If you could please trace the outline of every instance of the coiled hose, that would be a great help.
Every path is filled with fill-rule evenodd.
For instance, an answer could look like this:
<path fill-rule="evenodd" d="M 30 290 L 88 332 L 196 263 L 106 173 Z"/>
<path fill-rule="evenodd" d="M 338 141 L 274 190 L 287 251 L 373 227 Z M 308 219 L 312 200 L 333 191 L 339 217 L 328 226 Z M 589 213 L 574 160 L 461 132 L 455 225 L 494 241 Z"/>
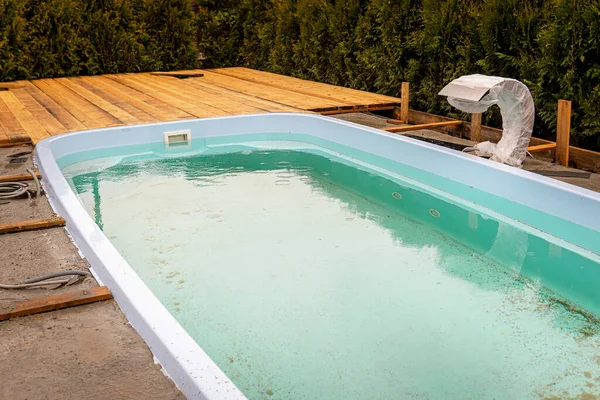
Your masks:
<path fill-rule="evenodd" d="M 0 200 L 12 199 L 23 196 L 25 193 L 31 200 L 31 194 L 28 189 L 28 185 L 24 183 L 20 182 L 0 182 Z M 30 174 L 31 174 L 35 182 L 36 186 L 36 197 L 39 197 L 41 193 L 41 186 L 36 174 L 30 169 L 25 170 Z"/>

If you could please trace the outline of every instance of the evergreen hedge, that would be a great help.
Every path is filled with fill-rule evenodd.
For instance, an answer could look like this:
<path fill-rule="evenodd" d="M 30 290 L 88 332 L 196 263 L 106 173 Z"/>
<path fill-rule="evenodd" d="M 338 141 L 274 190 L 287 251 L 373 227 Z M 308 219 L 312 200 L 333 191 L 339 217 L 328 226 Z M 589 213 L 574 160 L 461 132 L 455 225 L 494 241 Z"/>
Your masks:
<path fill-rule="evenodd" d="M 561 99 L 573 100 L 572 144 L 600 151 L 600 3 L 596 1 L 556 0 L 0 0 L 0 81 L 46 77 L 193 68 L 200 66 L 197 60 L 199 51 L 207 57 L 202 67 L 245 66 L 308 79 L 398 96 L 401 81 L 411 82 L 411 106 L 419 110 L 464 118 L 436 93 L 450 80 L 464 74 L 479 73 L 506 76 L 524 81 L 532 91 L 537 109 L 535 136 L 550 138 L 555 136 L 556 100 Z M 500 114 L 496 111 L 485 114 L 485 123 L 498 127 Z"/>
<path fill-rule="evenodd" d="M 195 15 L 188 0 L 0 0 L 0 81 L 92 74 L 194 68 L 197 64 L 197 56 Z"/>
<path fill-rule="evenodd" d="M 565 99 L 573 101 L 572 144 L 600 151 L 600 3 L 596 1 L 552 0 L 265 0 L 211 1 L 199 0 L 198 49 L 207 55 L 206 66 L 213 67 L 242 65 L 303 78 L 398 96 L 400 83 L 408 80 L 411 84 L 411 107 L 423 111 L 465 118 L 437 94 L 446 83 L 461 75 L 477 73 L 510 77 L 526 82 L 533 94 L 537 109 L 535 135 L 551 139 L 555 136 L 557 99 Z M 501 123 L 497 109 L 484 115 L 484 123 L 495 126 Z"/>

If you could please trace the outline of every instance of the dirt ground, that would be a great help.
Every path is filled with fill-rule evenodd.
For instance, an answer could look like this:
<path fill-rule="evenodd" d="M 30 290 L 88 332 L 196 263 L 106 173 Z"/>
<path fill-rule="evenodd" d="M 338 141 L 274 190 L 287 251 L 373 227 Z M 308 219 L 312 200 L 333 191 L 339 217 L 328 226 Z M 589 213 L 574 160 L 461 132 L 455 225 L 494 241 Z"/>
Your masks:
<path fill-rule="evenodd" d="M 184 399 L 183 395 L 153 361 L 153 356 L 141 337 L 134 331 L 114 301 L 106 301 L 0 322 L 0 399 L 20 400 L 55 399 Z M 14 284 L 33 277 L 64 270 L 88 270 L 88 264 L 80 255 L 62 227 L 0 235 L 0 284 Z M 55 216 L 46 198 L 42 196 L 38 199 L 0 200 L 0 223 L 14 222 Z M 74 290 L 99 286 L 93 277 L 87 277 L 81 283 L 58 289 L 0 290 L 0 313 L 9 311 L 15 302 L 53 295 Z M 11 154 L 32 150 L 31 146 L 0 148 L 0 175 L 25 173 L 26 168 L 33 168 L 31 154 L 22 157 L 26 158 L 23 163 L 9 163 Z"/>

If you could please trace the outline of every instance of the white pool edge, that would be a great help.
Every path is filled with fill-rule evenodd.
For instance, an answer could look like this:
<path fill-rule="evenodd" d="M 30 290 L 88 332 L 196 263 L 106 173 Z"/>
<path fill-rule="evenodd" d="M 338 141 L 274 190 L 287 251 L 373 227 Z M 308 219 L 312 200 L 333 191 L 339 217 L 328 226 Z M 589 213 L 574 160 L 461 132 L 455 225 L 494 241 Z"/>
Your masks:
<path fill-rule="evenodd" d="M 96 133 L 103 133 L 145 129 L 150 131 L 150 124 L 77 132 L 49 138 L 38 143 L 35 150 L 35 156 L 45 190 L 55 211 L 66 220 L 68 231 L 97 276 L 111 291 L 115 299 L 132 325 L 146 342 L 155 356 L 183 393 L 191 399 L 221 400 L 246 398 L 240 391 L 181 326 L 137 275 L 96 224 L 69 186 L 57 164 L 51 144 L 88 134 L 91 141 L 111 140 L 110 134 L 104 139 Z M 294 133 L 318 134 L 310 129 L 322 125 L 332 131 L 326 140 L 335 140 L 337 136 L 360 132 L 402 142 L 410 143 L 410 147 L 456 159 L 479 165 L 488 170 L 496 170 L 548 188 L 553 188 L 583 202 L 583 210 L 573 209 L 568 216 L 571 221 L 586 221 L 586 226 L 599 230 L 600 220 L 597 215 L 591 219 L 580 214 L 589 210 L 590 205 L 600 205 L 600 194 L 552 179 L 507 166 L 439 147 L 428 143 L 347 122 L 314 115 L 281 113 L 212 118 L 161 123 L 151 126 L 164 131 L 165 127 L 212 126 L 230 125 L 246 133 L 263 132 L 269 129 L 269 121 L 278 118 L 277 126 L 287 122 Z M 149 134 L 141 133 L 121 140 L 130 144 L 156 141 Z M 470 185 L 477 184 L 476 177 L 465 177 L 461 182 Z M 477 188 L 484 190 L 489 189 L 492 182 L 480 182 Z M 445 169 L 441 167 L 442 176 L 453 173 L 452 168 Z M 389 156 L 387 149 L 381 149 L 382 156 Z M 354 138 L 346 136 L 345 140 L 351 143 Z"/>

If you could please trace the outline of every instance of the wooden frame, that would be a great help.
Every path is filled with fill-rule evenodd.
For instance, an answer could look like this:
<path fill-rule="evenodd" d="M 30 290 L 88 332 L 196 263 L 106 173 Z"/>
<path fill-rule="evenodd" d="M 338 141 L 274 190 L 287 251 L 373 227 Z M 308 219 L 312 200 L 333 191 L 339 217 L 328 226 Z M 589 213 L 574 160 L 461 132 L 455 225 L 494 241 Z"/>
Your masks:
<path fill-rule="evenodd" d="M 33 179 L 32 175 L 28 174 L 16 174 L 12 175 L 8 175 L 0 176 L 0 182 L 17 182 L 22 181 L 33 180 Z M 34 173 L 38 179 L 42 178 L 39 172 L 35 171 Z"/>
<path fill-rule="evenodd" d="M 55 227 L 64 226 L 66 221 L 61 217 L 52 217 L 49 218 L 16 222 L 0 224 L 0 234 L 5 234 L 33 230 Z"/>
<path fill-rule="evenodd" d="M 594 172 L 600 172 L 600 153 L 585 149 L 569 145 L 569 162 L 573 168 L 588 170 Z M 435 122 L 452 121 L 452 118 L 437 115 L 414 110 L 409 110 L 409 123 L 416 124 L 430 123 Z M 462 125 L 454 126 L 445 126 L 438 129 L 451 135 L 471 139 L 471 123 L 463 121 Z M 494 128 L 482 125 L 481 130 L 481 140 L 487 140 L 496 142 L 502 137 L 502 129 Z M 555 144 L 555 142 L 543 139 L 532 137 L 530 142 L 531 146 L 547 144 Z"/>
<path fill-rule="evenodd" d="M 106 286 L 95 287 L 95 288 L 79 290 L 51 296 L 16 303 L 13 307 L 13 310 L 7 313 L 0 314 L 0 321 L 6 320 L 12 318 L 25 316 L 50 311 L 112 299 L 112 295 Z"/>

